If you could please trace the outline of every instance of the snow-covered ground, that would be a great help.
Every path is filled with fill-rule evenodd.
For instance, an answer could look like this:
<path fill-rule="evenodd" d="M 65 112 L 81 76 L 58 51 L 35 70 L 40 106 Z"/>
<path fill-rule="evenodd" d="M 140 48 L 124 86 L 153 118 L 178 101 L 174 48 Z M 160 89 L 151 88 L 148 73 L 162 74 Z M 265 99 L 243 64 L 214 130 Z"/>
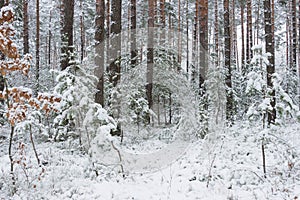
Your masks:
<path fill-rule="evenodd" d="M 20 161 L 15 164 L 18 191 L 13 197 L 9 197 L 11 180 L 9 174 L 9 159 L 7 155 L 7 141 L 0 140 L 0 199 L 62 199 L 139 200 L 168 200 L 188 200 L 205 199 L 209 200 L 234 199 L 268 199 L 272 200 L 281 199 L 300 199 L 300 124 L 290 124 L 284 127 L 278 127 L 267 130 L 262 130 L 257 126 L 244 123 L 239 123 L 228 129 L 216 131 L 217 139 L 207 139 L 212 137 L 207 137 L 206 139 L 193 142 L 177 159 L 167 164 L 159 170 L 127 173 L 124 178 L 117 172 L 120 170 L 106 167 L 102 167 L 97 176 L 90 161 L 89 155 L 82 152 L 77 148 L 76 142 L 46 143 L 37 144 L 37 150 L 43 165 L 39 168 L 30 144 L 25 144 L 23 151 L 15 151 L 15 159 Z M 143 153 L 152 151 L 157 145 L 161 145 L 161 142 L 150 140 L 148 143 L 144 141 L 142 149 Z M 262 164 L 262 152 L 261 147 L 262 139 L 264 137 L 266 157 L 266 179 L 264 176 Z"/>

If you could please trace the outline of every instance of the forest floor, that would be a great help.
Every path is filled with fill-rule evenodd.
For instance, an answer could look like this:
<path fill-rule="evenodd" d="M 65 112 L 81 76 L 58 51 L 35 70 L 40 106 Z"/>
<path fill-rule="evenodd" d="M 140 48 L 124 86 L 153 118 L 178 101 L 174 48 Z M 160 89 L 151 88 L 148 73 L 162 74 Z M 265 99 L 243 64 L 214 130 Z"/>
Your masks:
<path fill-rule="evenodd" d="M 95 176 L 88 154 L 82 153 L 74 142 L 46 143 L 37 143 L 36 148 L 43 167 L 38 167 L 31 144 L 26 142 L 24 146 L 20 145 L 15 152 L 15 171 L 17 191 L 13 197 L 9 196 L 12 187 L 9 172 L 10 166 L 7 154 L 8 148 L 8 139 L 0 141 L 0 199 L 63 199 L 136 200 L 168 200 L 194 200 L 199 199 L 203 200 L 242 199 L 269 199 L 273 200 L 280 199 L 300 199 L 300 124 L 291 124 L 266 130 L 244 123 L 239 123 L 225 130 L 217 130 L 215 136 L 193 142 L 177 160 L 165 166 L 159 170 L 141 173 L 129 173 L 124 176 L 106 167 Z M 147 152 L 159 145 L 159 141 L 150 140 L 142 144 L 142 153 Z M 266 174 L 263 173 L 262 156 L 262 141 L 265 145 L 266 167 Z M 7 134 L 4 129 L 1 134 Z"/>

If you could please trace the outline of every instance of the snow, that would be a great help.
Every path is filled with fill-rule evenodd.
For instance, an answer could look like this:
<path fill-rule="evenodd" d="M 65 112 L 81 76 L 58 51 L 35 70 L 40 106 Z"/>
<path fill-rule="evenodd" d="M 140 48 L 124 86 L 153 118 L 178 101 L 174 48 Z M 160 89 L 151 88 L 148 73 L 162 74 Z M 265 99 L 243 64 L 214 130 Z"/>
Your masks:
<path fill-rule="evenodd" d="M 299 172 L 300 162 L 299 158 L 300 152 L 300 139 L 298 134 L 300 130 L 300 124 L 290 124 L 284 127 L 274 127 L 263 130 L 258 125 L 242 122 L 230 128 L 216 131 L 217 139 L 212 141 L 207 139 L 190 142 L 190 145 L 181 148 L 176 142 L 172 145 L 179 148 L 172 150 L 175 157 L 166 161 L 163 165 L 156 169 L 148 170 L 156 160 L 164 161 L 167 148 L 153 151 L 156 145 L 162 144 L 155 139 L 143 142 L 143 154 L 127 153 L 136 158 L 137 166 L 124 165 L 125 173 L 124 179 L 119 171 L 119 166 L 115 165 L 98 166 L 98 177 L 91 163 L 93 157 L 80 151 L 75 141 L 68 141 L 60 143 L 43 143 L 37 144 L 37 150 L 41 159 L 45 164 L 42 168 L 46 169 L 39 182 L 37 178 L 42 169 L 37 164 L 29 142 L 25 147 L 27 168 L 30 181 L 26 182 L 20 166 L 16 165 L 17 182 L 19 189 L 16 195 L 11 199 L 98 199 L 102 200 L 149 199 L 193 200 L 198 199 L 204 200 L 221 199 L 293 199 L 300 196 L 300 176 Z M 0 198 L 9 199 L 9 176 L 7 176 L 9 168 L 9 160 L 6 154 L 7 141 L 0 141 Z M 109 151 L 103 151 L 104 157 L 109 158 L 114 162 L 118 162 L 117 152 L 109 145 L 112 139 L 107 139 L 110 127 L 102 127 L 103 134 L 99 134 L 94 140 L 109 149 Z M 266 147 L 267 178 L 265 178 L 262 170 L 261 151 L 261 138 L 265 136 Z M 147 160 L 148 169 L 143 170 L 143 163 L 139 158 L 146 155 L 154 155 Z M 121 148 L 114 138 L 117 147 Z M 32 188 L 35 183 L 36 188 Z"/>

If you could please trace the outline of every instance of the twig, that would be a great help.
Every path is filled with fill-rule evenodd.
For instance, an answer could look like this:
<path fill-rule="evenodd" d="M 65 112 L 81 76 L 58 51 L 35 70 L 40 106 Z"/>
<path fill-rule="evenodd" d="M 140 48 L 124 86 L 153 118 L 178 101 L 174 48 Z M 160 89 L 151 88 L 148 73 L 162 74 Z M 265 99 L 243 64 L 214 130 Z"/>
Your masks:
<path fill-rule="evenodd" d="M 30 134 L 30 138 L 32 145 L 35 155 L 36 158 L 39 166 L 40 166 L 40 160 L 38 156 L 38 154 L 36 150 L 35 144 L 33 139 L 32 128 L 30 123 L 29 128 Z"/>
<path fill-rule="evenodd" d="M 262 146 L 261 144 L 262 152 L 263 166 L 264 178 L 266 178 L 266 166 L 265 153 L 264 138 L 262 140 Z"/>
<path fill-rule="evenodd" d="M 125 177 L 124 170 L 122 163 L 122 159 L 121 154 L 119 150 L 119 149 L 116 148 L 112 141 L 111 142 L 113 149 L 117 151 L 119 158 L 121 170 L 121 172 L 123 175 L 123 177 Z"/>

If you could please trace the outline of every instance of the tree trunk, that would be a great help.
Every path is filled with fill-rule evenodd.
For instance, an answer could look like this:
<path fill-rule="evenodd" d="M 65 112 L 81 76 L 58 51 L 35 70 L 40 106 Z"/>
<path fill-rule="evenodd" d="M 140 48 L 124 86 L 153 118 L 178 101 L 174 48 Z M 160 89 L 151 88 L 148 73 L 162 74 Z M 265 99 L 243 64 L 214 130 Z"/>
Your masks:
<path fill-rule="evenodd" d="M 106 38 L 109 38 L 110 36 L 110 12 L 111 14 L 110 9 L 110 0 L 107 0 L 106 5 Z M 109 66 L 110 64 L 110 41 L 108 40 L 106 40 L 106 52 L 105 50 L 106 56 L 106 65 L 104 66 Z M 106 71 L 109 72 L 109 67 L 106 67 Z"/>
<path fill-rule="evenodd" d="M 215 62 L 216 67 L 218 67 L 219 63 L 219 26 L 218 5 L 218 0 L 214 0 L 214 35 L 215 51 L 216 55 Z"/>
<path fill-rule="evenodd" d="M 154 33 L 153 35 L 153 30 L 151 30 L 154 26 L 154 0 L 149 0 L 148 3 L 149 8 L 148 25 L 148 29 L 147 48 L 147 71 L 146 80 L 147 78 L 146 87 L 146 94 L 149 108 L 152 109 L 153 105 L 152 93 L 153 87 L 153 74 L 154 54 L 153 39 Z M 148 122 L 150 123 L 150 118 L 149 116 Z"/>
<path fill-rule="evenodd" d="M 235 21 L 236 16 L 235 11 L 235 0 L 231 0 L 232 3 L 231 8 L 232 12 L 231 21 L 232 27 L 231 25 L 232 34 L 231 34 L 233 39 L 232 46 L 232 61 L 235 67 L 235 68 L 239 68 L 238 56 L 237 43 L 237 29 Z"/>
<path fill-rule="evenodd" d="M 233 121 L 233 98 L 231 74 L 231 44 L 230 25 L 230 17 L 229 0 L 224 0 L 224 35 L 225 39 L 224 43 L 225 47 L 225 66 L 227 71 L 226 76 L 225 82 L 227 87 L 226 92 L 226 117 L 228 121 Z"/>
<path fill-rule="evenodd" d="M 105 26 L 104 28 L 105 22 L 105 0 L 96 0 L 96 14 L 95 23 L 96 27 L 95 28 L 95 40 L 96 44 L 95 53 L 96 54 L 95 59 L 95 64 L 97 68 L 96 67 L 95 75 L 97 76 L 98 80 L 97 87 L 97 91 L 95 97 L 95 102 L 100 104 L 104 107 L 104 45 L 103 43 L 105 39 Z"/>
<path fill-rule="evenodd" d="M 161 43 L 160 44 L 164 43 L 165 41 L 165 29 L 164 29 L 166 25 L 165 7 L 165 0 L 160 0 L 160 18 L 161 16 L 160 22 L 162 29 L 161 35 L 160 38 Z"/>
<path fill-rule="evenodd" d="M 300 38 L 298 38 L 298 76 L 299 80 L 297 81 L 299 81 L 298 85 L 299 89 L 298 89 L 299 91 L 298 92 L 299 100 L 298 98 L 299 107 L 300 109 Z M 300 34 L 300 2 L 298 3 L 299 7 L 299 11 L 298 20 L 299 36 Z"/>
<path fill-rule="evenodd" d="M 296 0 L 292 0 L 292 66 L 291 66 L 292 68 L 293 76 L 296 76 L 297 74 L 297 69 L 296 65 L 297 61 L 297 9 Z"/>
<path fill-rule="evenodd" d="M 121 74 L 121 62 L 120 58 L 121 52 L 121 38 L 119 34 L 121 33 L 121 17 L 122 1 L 120 0 L 112 0 L 111 5 L 111 13 L 112 11 L 111 20 L 111 34 L 115 37 L 110 45 L 111 45 L 110 49 L 113 49 L 110 51 L 110 55 L 109 76 L 109 80 L 113 85 L 115 88 L 120 80 Z"/>
<path fill-rule="evenodd" d="M 130 42 L 131 60 L 131 67 L 135 67 L 137 63 L 137 55 L 136 38 L 136 0 L 131 0 L 131 35 Z"/>
<path fill-rule="evenodd" d="M 241 57 L 241 64 L 242 74 L 244 75 L 246 74 L 245 63 L 245 40 L 244 25 L 244 12 L 245 6 L 243 1 L 240 2 L 241 8 L 240 7 L 241 11 L 241 22 L 242 36 L 241 34 L 242 42 L 242 48 L 241 52 L 242 50 Z"/>
<path fill-rule="evenodd" d="M 257 8 L 256 17 L 256 21 L 255 25 L 256 31 L 256 38 L 254 38 L 254 41 L 257 41 L 253 43 L 255 44 L 259 44 L 259 37 L 260 33 L 259 35 L 260 29 L 260 0 L 258 0 L 258 1 L 257 5 L 258 4 Z"/>
<path fill-rule="evenodd" d="M 80 8 L 81 12 L 80 19 L 80 36 L 81 40 L 80 51 L 81 55 L 80 53 L 80 58 L 81 64 L 84 58 L 85 52 L 85 32 L 84 17 L 84 13 L 83 9 L 82 0 L 80 0 Z M 103 27 L 104 29 L 104 24 Z"/>
<path fill-rule="evenodd" d="M 35 96 L 37 96 L 39 89 L 39 78 L 40 68 L 39 64 L 40 60 L 40 28 L 40 17 L 39 0 L 36 0 L 36 69 L 35 74 L 36 78 L 35 89 Z"/>
<path fill-rule="evenodd" d="M 182 41 L 181 34 L 181 0 L 178 0 L 178 51 L 177 58 L 178 66 L 177 71 L 180 71 L 181 69 L 182 51 L 182 46 L 181 39 Z"/>
<path fill-rule="evenodd" d="M 28 0 L 23 0 L 23 42 L 24 54 L 30 53 L 29 52 L 29 30 L 28 26 L 29 22 L 28 13 Z"/>
<path fill-rule="evenodd" d="M 186 70 L 189 75 L 189 16 L 188 18 L 189 12 L 189 0 L 186 0 L 186 41 L 187 39 L 186 45 L 186 49 L 187 55 L 186 60 L 187 58 L 186 63 Z"/>
<path fill-rule="evenodd" d="M 191 76 L 191 80 L 192 84 L 196 84 L 196 78 L 197 74 L 198 62 L 197 63 L 198 57 L 197 58 L 198 52 L 197 53 L 198 36 L 198 31 L 199 7 L 198 0 L 196 0 L 195 3 L 195 11 L 194 22 L 193 39 L 192 56 L 192 63 Z"/>
<path fill-rule="evenodd" d="M 253 41 L 252 28 L 252 0 L 247 0 L 247 39 L 246 43 L 247 41 L 246 56 L 247 62 L 250 62 L 252 58 L 252 51 L 251 49 L 253 45 Z"/>
<path fill-rule="evenodd" d="M 61 41 L 62 39 L 61 52 L 62 56 L 61 57 L 61 63 L 60 61 L 61 66 L 61 70 L 64 70 L 73 63 L 69 62 L 74 59 L 73 58 L 73 50 L 74 52 L 73 45 L 73 33 L 74 13 L 74 0 L 62 0 L 61 9 L 61 27 L 62 25 L 61 34 Z"/>
<path fill-rule="evenodd" d="M 206 75 L 208 67 L 208 60 L 207 56 L 208 48 L 208 0 L 202 0 L 199 2 L 200 10 L 200 49 L 199 47 L 200 53 L 200 60 L 199 67 L 200 65 L 199 82 L 199 88 L 202 89 L 202 95 L 204 95 L 205 88 L 204 87 L 204 83 L 206 79 Z"/>
<path fill-rule="evenodd" d="M 49 21 L 49 25 L 48 29 L 49 27 L 48 34 L 48 60 L 47 62 L 50 69 L 51 59 L 51 53 L 52 37 L 51 27 L 52 17 L 52 13 L 50 10 Z"/>
<path fill-rule="evenodd" d="M 264 0 L 264 6 L 265 36 L 266 48 L 266 52 L 271 53 L 272 57 L 271 55 L 268 59 L 269 61 L 269 65 L 267 65 L 267 84 L 268 88 L 271 92 L 267 95 L 271 95 L 271 102 L 272 110 L 268 112 L 268 125 L 276 123 L 275 122 L 276 116 L 275 103 L 276 105 L 275 98 L 275 91 L 273 85 L 273 76 L 275 72 L 275 65 L 274 67 L 275 61 L 274 38 L 274 29 L 271 27 L 275 25 L 273 24 L 272 23 L 272 17 L 271 0 Z"/>

